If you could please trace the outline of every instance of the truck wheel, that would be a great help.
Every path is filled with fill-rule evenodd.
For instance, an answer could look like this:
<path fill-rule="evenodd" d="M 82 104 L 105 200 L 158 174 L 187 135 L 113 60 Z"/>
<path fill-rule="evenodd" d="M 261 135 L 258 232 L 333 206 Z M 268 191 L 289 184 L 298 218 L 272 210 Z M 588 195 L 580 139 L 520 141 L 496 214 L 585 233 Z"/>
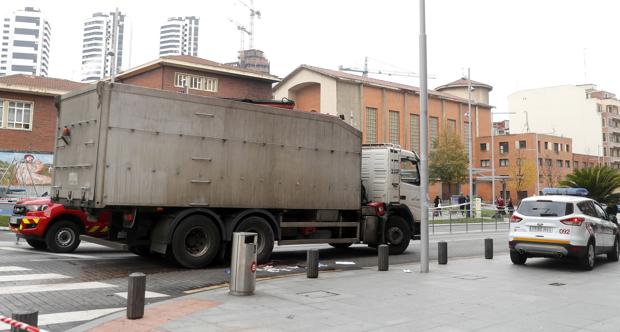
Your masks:
<path fill-rule="evenodd" d="M 171 253 L 175 261 L 182 266 L 188 268 L 201 268 L 210 264 L 215 258 L 220 248 L 221 237 L 218 227 L 209 219 L 201 215 L 192 215 L 183 220 L 177 227 L 174 232 L 171 245 L 172 252 Z"/>
<path fill-rule="evenodd" d="M 352 244 L 353 243 L 330 243 L 328 244 L 334 248 L 339 249 L 345 249 L 349 248 Z"/>
<path fill-rule="evenodd" d="M 45 241 L 49 250 L 58 253 L 69 253 L 74 251 L 80 244 L 79 231 L 78 226 L 73 222 L 65 220 L 61 220 L 53 224 L 48 230 L 45 237 Z"/>
<path fill-rule="evenodd" d="M 42 240 L 30 239 L 26 239 L 26 242 L 32 247 L 39 250 L 43 250 L 47 248 L 46 242 Z"/>
<path fill-rule="evenodd" d="M 274 244 L 274 234 L 272 229 L 268 222 L 263 218 L 256 216 L 251 216 L 240 223 L 236 228 L 235 232 L 252 232 L 258 234 L 257 253 L 257 262 L 260 264 L 264 263 L 268 261 L 273 250 Z"/>
<path fill-rule="evenodd" d="M 388 219 L 385 230 L 385 239 L 389 247 L 389 254 L 395 255 L 402 254 L 407 248 L 410 242 L 411 238 L 411 230 L 405 219 L 401 217 L 396 215 L 391 215 Z"/>

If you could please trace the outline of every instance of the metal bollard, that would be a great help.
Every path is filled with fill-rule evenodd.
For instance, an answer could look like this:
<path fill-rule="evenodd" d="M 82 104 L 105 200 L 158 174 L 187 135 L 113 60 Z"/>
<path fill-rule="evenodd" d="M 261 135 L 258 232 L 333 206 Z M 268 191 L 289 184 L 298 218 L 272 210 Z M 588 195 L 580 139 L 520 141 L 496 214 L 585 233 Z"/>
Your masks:
<path fill-rule="evenodd" d="M 485 258 L 488 259 L 493 259 L 493 239 L 491 238 L 487 238 L 484 240 L 485 254 Z"/>
<path fill-rule="evenodd" d="M 378 271 L 388 271 L 389 267 L 389 246 L 384 244 L 378 246 Z"/>
<path fill-rule="evenodd" d="M 12 319 L 31 326 L 38 327 L 38 311 L 30 309 L 21 309 L 12 313 Z M 19 332 L 24 330 L 17 327 L 13 326 L 11 328 L 11 332 Z"/>
<path fill-rule="evenodd" d="M 229 295 L 246 296 L 254 294 L 256 283 L 257 257 L 257 251 L 258 237 L 257 233 L 249 232 L 235 232 L 233 235 L 233 244 L 231 260 L 231 274 L 229 288 Z"/>
<path fill-rule="evenodd" d="M 312 249 L 307 251 L 307 278 L 317 278 L 319 273 L 319 251 L 316 249 Z"/>
<path fill-rule="evenodd" d="M 448 251 L 447 242 L 441 240 L 438 244 L 438 264 L 447 264 L 448 258 Z"/>
<path fill-rule="evenodd" d="M 146 275 L 143 273 L 137 272 L 139 273 L 133 273 L 129 275 L 128 287 L 127 302 L 127 308 L 126 315 L 128 319 L 141 319 L 144 315 L 145 298 L 146 284 Z"/>

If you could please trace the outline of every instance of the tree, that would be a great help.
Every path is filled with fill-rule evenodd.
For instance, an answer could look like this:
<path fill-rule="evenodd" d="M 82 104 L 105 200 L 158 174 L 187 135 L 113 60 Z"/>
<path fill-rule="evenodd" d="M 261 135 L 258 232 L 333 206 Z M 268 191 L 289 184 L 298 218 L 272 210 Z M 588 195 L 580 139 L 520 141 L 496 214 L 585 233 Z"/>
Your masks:
<path fill-rule="evenodd" d="M 598 165 L 598 166 L 576 169 L 572 173 L 567 175 L 565 180 L 560 181 L 560 185 L 576 188 L 583 188 L 587 189 L 589 193 L 589 197 L 599 202 L 609 204 L 615 204 L 620 197 L 620 193 L 616 193 L 614 192 L 620 188 L 620 173 L 614 169 L 604 165 Z"/>
<path fill-rule="evenodd" d="M 455 131 L 449 130 L 444 130 L 432 144 L 433 148 L 429 155 L 429 180 L 434 183 L 440 181 L 447 184 L 457 184 L 464 183 L 468 175 L 468 157 L 460 137 Z"/>
<path fill-rule="evenodd" d="M 510 188 L 518 195 L 519 192 L 524 191 L 534 185 L 536 180 L 536 166 L 534 161 L 526 158 L 521 155 L 521 151 L 519 148 L 516 162 L 510 166 L 509 171 L 510 178 L 508 181 Z"/>

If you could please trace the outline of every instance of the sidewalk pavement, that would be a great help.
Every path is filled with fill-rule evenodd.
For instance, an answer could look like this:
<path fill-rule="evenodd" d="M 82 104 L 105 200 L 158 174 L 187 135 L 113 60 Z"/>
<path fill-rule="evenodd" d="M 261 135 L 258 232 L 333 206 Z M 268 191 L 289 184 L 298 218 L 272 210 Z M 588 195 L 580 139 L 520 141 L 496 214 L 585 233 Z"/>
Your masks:
<path fill-rule="evenodd" d="M 453 259 L 443 266 L 431 261 L 431 271 L 427 274 L 419 273 L 419 264 L 392 265 L 388 272 L 380 272 L 373 268 L 320 274 L 318 279 L 308 279 L 303 275 L 258 281 L 255 296 L 239 297 L 229 295 L 227 287 L 201 292 L 148 306 L 143 319 L 131 321 L 124 318 L 124 312 L 111 315 L 78 327 L 70 331 L 236 331 L 240 330 L 261 331 L 521 331 L 620 331 L 620 303 L 617 296 L 620 292 L 620 264 L 606 261 L 605 256 L 598 256 L 595 270 L 586 272 L 567 261 L 544 259 L 530 259 L 525 266 L 513 266 L 508 255 L 501 255 L 490 261 L 480 258 Z"/>

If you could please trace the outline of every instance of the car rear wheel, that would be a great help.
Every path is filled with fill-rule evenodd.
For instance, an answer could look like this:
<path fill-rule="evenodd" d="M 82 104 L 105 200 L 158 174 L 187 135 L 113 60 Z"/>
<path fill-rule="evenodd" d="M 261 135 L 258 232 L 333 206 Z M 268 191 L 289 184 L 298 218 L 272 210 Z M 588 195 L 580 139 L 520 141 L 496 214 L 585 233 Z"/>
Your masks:
<path fill-rule="evenodd" d="M 45 241 L 49 250 L 56 253 L 69 253 L 74 251 L 80 244 L 79 231 L 78 226 L 73 222 L 66 220 L 62 220 L 53 224 L 48 230 L 45 237 Z"/>
<path fill-rule="evenodd" d="M 219 229 L 213 221 L 206 217 L 201 215 L 191 215 L 182 221 L 175 229 L 170 247 L 171 251 L 170 254 L 174 260 L 180 265 L 187 268 L 200 268 L 205 267 L 211 263 L 215 258 L 220 249 L 221 237 Z"/>
<path fill-rule="evenodd" d="M 593 243 L 589 242 L 587 246 L 586 253 L 581 259 L 581 265 L 584 270 L 588 270 L 588 271 L 593 269 L 595 264 L 595 247 Z"/>
<path fill-rule="evenodd" d="M 611 251 L 607 254 L 607 258 L 609 261 L 616 262 L 619 260 L 620 254 L 620 249 L 618 237 L 617 236 L 614 240 L 614 245 Z"/>
<path fill-rule="evenodd" d="M 257 242 L 257 263 L 262 264 L 268 262 L 274 247 L 274 233 L 268 221 L 261 217 L 257 216 L 251 216 L 241 222 L 236 228 L 235 232 L 251 232 L 256 233 L 258 237 Z"/>
<path fill-rule="evenodd" d="M 527 259 L 527 255 L 519 253 L 520 252 L 515 251 L 511 251 L 510 253 L 510 257 L 513 264 L 518 265 L 523 265 L 525 264 Z"/>
<path fill-rule="evenodd" d="M 47 248 L 46 242 L 42 240 L 32 239 L 27 239 L 26 242 L 32 247 L 39 250 L 43 250 Z"/>
<path fill-rule="evenodd" d="M 394 255 L 398 255 L 403 253 L 407 248 L 411 240 L 411 230 L 405 219 L 397 215 L 393 215 L 388 218 L 387 224 L 385 230 L 385 239 L 389 247 L 389 254 Z"/>

